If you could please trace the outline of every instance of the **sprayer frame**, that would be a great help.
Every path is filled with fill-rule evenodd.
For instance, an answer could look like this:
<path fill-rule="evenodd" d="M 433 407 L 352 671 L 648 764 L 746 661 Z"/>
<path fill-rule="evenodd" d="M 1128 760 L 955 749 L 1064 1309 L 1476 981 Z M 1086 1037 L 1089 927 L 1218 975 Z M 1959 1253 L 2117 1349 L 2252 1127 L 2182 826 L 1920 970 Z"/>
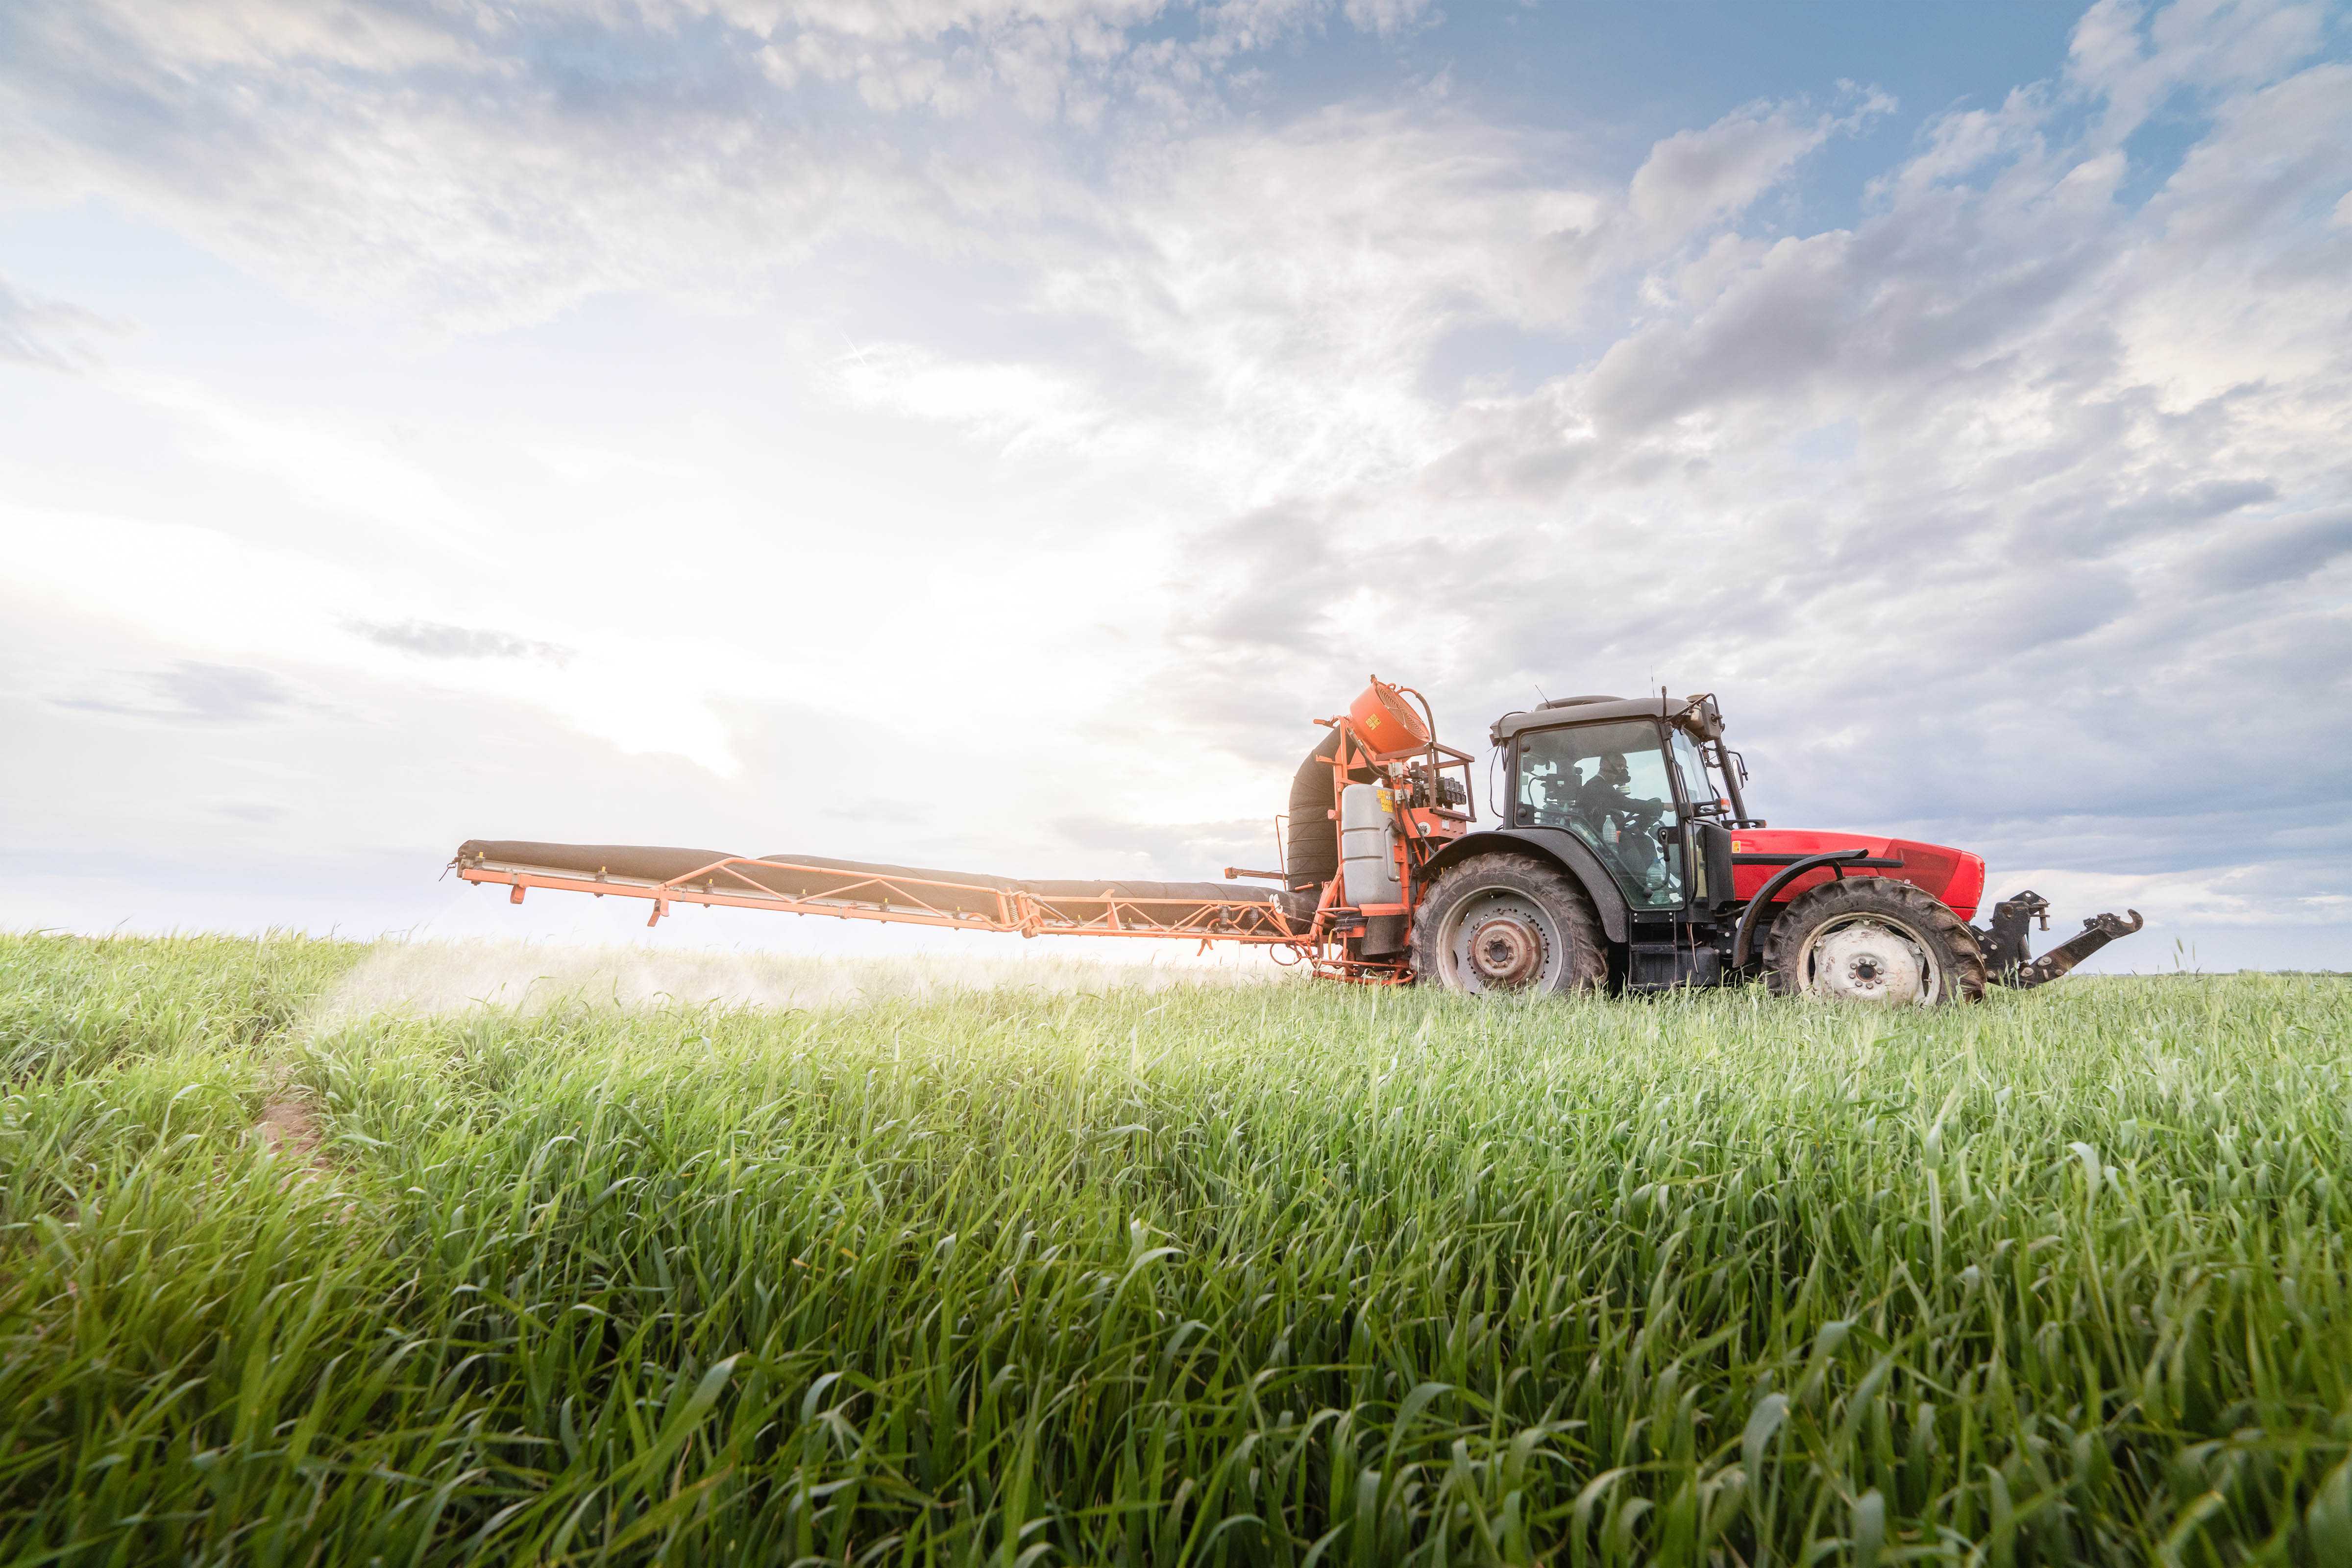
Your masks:
<path fill-rule="evenodd" d="M 722 857 L 668 879 L 570 873 L 514 862 L 460 858 L 451 868 L 464 882 L 509 887 L 511 902 L 520 904 L 530 889 L 644 899 L 654 904 L 646 924 L 655 925 L 678 903 L 1018 934 L 1175 939 L 1264 946 L 1307 964 L 1316 976 L 1378 985 L 1410 983 L 1409 939 L 1393 958 L 1361 952 L 1367 921 L 1379 917 L 1411 916 L 1424 866 L 1475 821 L 1472 756 L 1433 739 L 1411 751 L 1376 751 L 1345 713 L 1317 721 L 1336 731 L 1329 813 L 1336 826 L 1340 792 L 1350 782 L 1374 782 L 1397 792 L 1395 846 L 1404 899 L 1395 905 L 1349 906 L 1338 875 L 1324 885 L 1318 904 L 1307 918 L 1278 900 L 1143 898 L 1112 894 L 1059 897 L 949 879 L 877 872 L 814 898 L 787 896 L 761 884 L 753 873 L 762 870 L 837 875 L 837 868 L 747 857 Z M 1460 769 L 1465 810 L 1445 807 L 1440 778 L 1448 770 Z M 1433 804 L 1411 805 L 1410 773 L 1422 767 Z M 1057 905 L 1100 903 L 1100 914 L 1079 919 Z M 1410 688 L 1391 688 L 1411 695 L 1428 712 L 1427 699 Z"/>
<path fill-rule="evenodd" d="M 1419 702 L 1426 718 L 1427 742 L 1412 750 L 1376 752 L 1349 713 L 1317 721 L 1324 728 L 1337 730 L 1339 738 L 1329 762 L 1332 776 L 1330 817 L 1337 831 L 1341 793 L 1349 783 L 1375 783 L 1395 791 L 1400 803 L 1392 815 L 1403 898 L 1396 904 L 1354 906 L 1344 903 L 1343 878 L 1336 871 L 1325 887 L 1307 942 L 1295 945 L 1316 976 L 1358 984 L 1392 985 L 1412 983 L 1410 920 L 1418 902 L 1423 868 L 1448 845 L 1465 835 L 1475 822 L 1475 757 L 1436 741 L 1433 714 L 1425 697 L 1414 689 L 1381 683 L 1375 676 L 1371 686 L 1409 695 Z M 1406 917 L 1405 938 L 1392 956 L 1368 956 L 1361 950 L 1368 921 L 1388 916 Z M 1465 808 L 1459 811 L 1442 805 L 1444 771 L 1460 769 Z M 1423 768 L 1432 804 L 1410 805 L 1407 780 L 1414 765 Z"/>

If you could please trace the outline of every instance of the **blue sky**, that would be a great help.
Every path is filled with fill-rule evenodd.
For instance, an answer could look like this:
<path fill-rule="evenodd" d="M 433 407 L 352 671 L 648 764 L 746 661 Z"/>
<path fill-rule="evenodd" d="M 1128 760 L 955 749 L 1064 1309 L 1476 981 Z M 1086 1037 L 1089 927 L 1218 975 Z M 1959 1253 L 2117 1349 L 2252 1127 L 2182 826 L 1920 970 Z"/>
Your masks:
<path fill-rule="evenodd" d="M 2340 5 L 1453 5 L 1409 0 L 642 0 L 616 3 L 26 0 L 0 11 L 0 921 L 92 929 L 166 924 L 624 934 L 613 911 L 496 911 L 432 879 L 462 837 L 573 837 L 859 855 L 1047 874 L 1192 875 L 1264 858 L 1289 766 L 1370 668 L 1429 689 L 1458 744 L 1537 690 L 1717 689 L 1776 824 L 1886 829 L 1979 849 L 2001 890 L 2033 885 L 2072 914 L 2136 904 L 2153 926 L 2117 963 L 2352 966 L 2352 18 Z M 668 940 L 884 948 L 917 936 L 716 915 Z"/>

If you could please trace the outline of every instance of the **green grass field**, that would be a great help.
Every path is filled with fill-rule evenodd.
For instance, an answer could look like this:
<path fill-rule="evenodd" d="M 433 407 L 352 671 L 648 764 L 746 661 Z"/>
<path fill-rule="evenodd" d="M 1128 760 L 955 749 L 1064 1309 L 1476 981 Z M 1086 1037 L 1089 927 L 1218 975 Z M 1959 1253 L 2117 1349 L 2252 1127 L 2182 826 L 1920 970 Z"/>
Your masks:
<path fill-rule="evenodd" d="M 1842 1011 L 1746 994 L 1506 1005 L 1292 984 L 976 994 L 803 1011 L 589 1007 L 414 1016 L 321 1012 L 314 1004 L 362 950 L 302 941 L 0 938 L 0 1557 L 13 1563 L 867 1562 L 898 1563 L 2352 1563 L 2352 984 L 2321 978 L 2084 980 L 1936 1015 Z"/>

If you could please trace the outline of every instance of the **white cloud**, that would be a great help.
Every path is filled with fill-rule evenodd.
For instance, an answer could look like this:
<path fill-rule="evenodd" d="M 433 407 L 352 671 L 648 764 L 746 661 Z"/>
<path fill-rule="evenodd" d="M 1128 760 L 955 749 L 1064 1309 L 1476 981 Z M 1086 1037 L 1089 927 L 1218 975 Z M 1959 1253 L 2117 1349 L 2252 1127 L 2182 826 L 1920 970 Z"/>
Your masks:
<path fill-rule="evenodd" d="M 1034 442 L 1071 448 L 1101 433 L 1102 410 L 1078 381 L 1039 366 L 1015 363 L 978 363 L 945 360 L 907 344 L 855 349 L 838 366 L 842 388 L 859 404 L 914 417 L 962 426 L 1013 450 Z"/>
<path fill-rule="evenodd" d="M 167 68 L 188 73 L 221 68 L 270 68 L 291 64 L 355 68 L 369 71 L 485 63 L 457 24 L 457 8 L 442 12 L 354 0 L 220 0 L 159 7 L 125 0 L 88 0 L 79 8 L 90 29 L 51 33 L 53 42 L 89 41 L 97 37 L 136 37 L 149 59 Z"/>
<path fill-rule="evenodd" d="M 2180 409 L 2244 388 L 2270 404 L 2298 441 L 2317 439 L 2348 389 L 2343 279 L 2352 274 L 2352 236 L 2310 220 L 2339 201 L 2352 180 L 2352 66 L 2317 65 L 2216 105 L 2214 128 L 2189 154 L 2144 214 L 2145 238 L 2119 269 L 2130 280 L 2117 324 L 2133 375 L 2160 391 L 2168 407 Z"/>
<path fill-rule="evenodd" d="M 1069 142 L 1116 110 L 1140 131 L 1220 114 L 1224 80 L 1247 56 L 1335 26 L 1391 32 L 1420 15 L 1419 5 L 1279 0 L 1190 6 L 1159 0 L 982 0 L 949 4 L 840 3 L 787 6 L 752 0 L 416 7 L 379 0 L 199 0 L 161 11 L 120 1 L 34 0 L 0 19 L 0 134 L 11 147 L 11 184 L 53 202 L 98 197 L 155 217 L 339 312 L 394 312 L 426 331 L 492 331 L 544 319 L 597 293 L 624 289 L 765 299 L 773 272 L 847 237 L 960 251 L 992 243 L 996 224 L 1087 205 L 1071 175 L 1086 151 Z M 940 115 L 965 121 L 950 138 L 935 134 Z"/>
<path fill-rule="evenodd" d="M 93 355 L 89 342 L 91 333 L 110 331 L 110 324 L 92 313 L 64 302 L 20 292 L 4 277 L 0 277 L 0 363 L 11 362 L 55 370 L 70 370 L 89 364 Z"/>
<path fill-rule="evenodd" d="M 1874 91 L 1850 114 L 1842 118 L 1807 111 L 1802 105 L 1758 103 L 1745 106 L 1703 130 L 1681 132 L 1658 142 L 1632 180 L 1627 197 L 1634 216 L 1670 244 L 1690 232 L 1744 211 L 1764 193 L 1786 179 L 1798 162 L 1840 131 L 1853 131 L 1895 108 L 1893 99 Z"/>
<path fill-rule="evenodd" d="M 2094 145 L 2119 144 L 2179 90 L 2203 95 L 2256 88 L 2278 77 L 2318 49 L 2328 27 L 2325 7 L 2315 4 L 2271 4 L 2262 0 L 2180 0 L 2154 11 L 2136 0 L 2097 0 L 2075 28 L 2067 72 L 2070 84 L 2101 102 L 2104 111 L 2094 137 Z"/>

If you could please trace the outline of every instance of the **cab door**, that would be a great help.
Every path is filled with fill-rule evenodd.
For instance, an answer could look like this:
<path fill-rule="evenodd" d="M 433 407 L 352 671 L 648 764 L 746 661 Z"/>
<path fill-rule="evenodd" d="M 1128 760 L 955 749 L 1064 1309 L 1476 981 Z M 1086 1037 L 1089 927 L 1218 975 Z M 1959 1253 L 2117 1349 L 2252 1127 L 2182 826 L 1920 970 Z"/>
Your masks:
<path fill-rule="evenodd" d="M 1637 718 L 1522 731 L 1515 740 L 1513 818 L 1516 826 L 1565 829 L 1593 850 L 1633 910 L 1676 911 L 1686 906 L 1687 889 L 1683 810 L 1661 724 Z"/>
<path fill-rule="evenodd" d="M 1700 748 L 1689 734 L 1678 728 L 1669 731 L 1669 749 L 1678 775 L 1685 823 L 1680 837 L 1690 904 L 1696 910 L 1718 911 L 1736 904 L 1731 838 L 1729 828 L 1692 808 L 1713 804 L 1718 813 L 1728 810 Z"/>

